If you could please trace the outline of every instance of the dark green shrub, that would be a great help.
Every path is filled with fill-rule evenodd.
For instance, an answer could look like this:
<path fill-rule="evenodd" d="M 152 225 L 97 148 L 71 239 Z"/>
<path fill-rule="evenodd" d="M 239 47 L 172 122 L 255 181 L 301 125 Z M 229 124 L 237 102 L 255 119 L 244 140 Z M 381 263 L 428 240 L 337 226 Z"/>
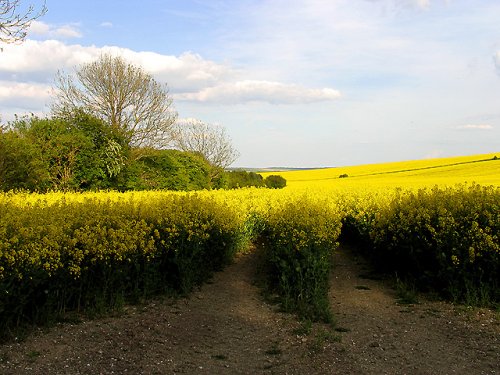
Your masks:
<path fill-rule="evenodd" d="M 34 145 L 28 140 L 20 135 L 12 131 L 0 132 L 0 190 L 4 191 L 21 189 L 24 190 L 46 190 L 50 185 L 50 178 L 48 170 L 48 165 L 42 160 L 40 149 Z"/>
<path fill-rule="evenodd" d="M 226 179 L 226 183 L 225 187 L 228 189 L 234 189 L 248 187 L 261 187 L 265 186 L 263 178 L 261 175 L 254 172 L 249 172 L 241 170 L 235 171 L 226 171 L 224 174 Z"/>
<path fill-rule="evenodd" d="M 127 155 L 127 150 L 120 138 L 114 135 L 110 128 L 104 122 L 81 111 L 76 111 L 72 114 L 68 114 L 63 118 L 38 118 L 34 116 L 17 119 L 9 124 L 11 130 L 7 133 L 14 134 L 25 143 L 24 150 L 29 150 L 38 163 L 45 166 L 47 176 L 46 180 L 38 180 L 36 184 L 27 188 L 31 190 L 46 191 L 50 189 L 59 190 L 76 190 L 107 189 L 112 187 L 112 180 L 121 170 Z"/>
<path fill-rule="evenodd" d="M 285 187 L 286 185 L 286 179 L 281 176 L 277 175 L 271 175 L 267 177 L 264 180 L 266 187 L 274 189 L 280 189 Z"/>
<path fill-rule="evenodd" d="M 145 154 L 138 159 L 129 162 L 122 175 L 121 190 L 169 190 L 182 191 L 210 189 L 210 166 L 206 160 L 200 155 L 196 153 L 173 150 L 148 150 Z"/>

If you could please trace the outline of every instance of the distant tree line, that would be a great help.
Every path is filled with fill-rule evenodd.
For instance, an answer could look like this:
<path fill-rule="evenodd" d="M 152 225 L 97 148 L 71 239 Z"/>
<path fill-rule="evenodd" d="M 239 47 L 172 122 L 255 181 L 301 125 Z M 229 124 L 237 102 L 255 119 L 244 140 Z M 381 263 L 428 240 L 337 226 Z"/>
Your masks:
<path fill-rule="evenodd" d="M 264 178 L 259 174 L 254 172 L 250 172 L 242 170 L 237 170 L 233 171 L 229 171 L 225 172 L 223 179 L 224 179 L 225 187 L 230 189 L 234 189 L 246 187 L 265 187 L 274 189 L 283 188 L 286 186 L 286 180 L 282 176 L 276 175 L 271 175 Z"/>

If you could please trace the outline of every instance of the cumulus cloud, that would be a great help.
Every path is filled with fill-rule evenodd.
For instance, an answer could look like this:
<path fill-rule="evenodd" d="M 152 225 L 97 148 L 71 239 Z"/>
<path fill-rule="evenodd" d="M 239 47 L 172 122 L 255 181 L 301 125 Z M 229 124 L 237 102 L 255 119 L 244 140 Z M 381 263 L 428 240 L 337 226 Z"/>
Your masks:
<path fill-rule="evenodd" d="M 457 127 L 457 129 L 464 130 L 492 130 L 494 127 L 492 125 L 486 124 L 465 124 L 467 125 L 462 125 Z"/>
<path fill-rule="evenodd" d="M 195 93 L 189 93 L 177 95 L 177 99 L 205 102 L 216 102 L 228 104 L 233 104 L 251 102 L 267 102 L 273 104 L 287 104 L 308 103 L 333 100 L 340 98 L 340 92 L 331 88 L 313 89 L 301 87 L 301 86 L 269 81 L 245 80 L 244 81 L 230 82 L 207 88 Z"/>
<path fill-rule="evenodd" d="M 100 48 L 93 46 L 69 45 L 57 40 L 36 41 L 28 40 L 21 45 L 5 45 L 0 65 L 0 75 L 12 74 L 14 76 L 22 76 L 29 80 L 38 80 L 40 76 L 45 76 L 45 81 L 52 79 L 58 70 L 70 72 L 77 66 L 90 62 L 98 58 L 102 53 L 109 53 L 115 56 L 121 56 L 131 63 L 142 67 L 147 71 L 155 76 L 158 81 L 167 82 L 171 88 L 180 92 L 196 90 L 228 78 L 232 73 L 229 67 L 204 59 L 200 56 L 189 52 L 178 56 L 171 56 L 150 52 L 138 52 L 128 49 L 108 46 Z"/>
<path fill-rule="evenodd" d="M 21 45 L 8 45 L 4 47 L 4 51 L 0 63 L 0 73 L 10 73 L 17 76 L 24 76 L 28 80 L 36 80 L 35 76 L 45 76 L 45 80 L 52 79 L 57 70 L 71 68 L 74 66 L 91 61 L 99 55 L 99 49 L 95 47 L 83 47 L 79 45 L 73 45 L 69 46 L 57 40 L 51 40 L 41 41 L 27 40 Z"/>
<path fill-rule="evenodd" d="M 78 26 L 73 24 L 68 25 L 56 26 L 48 24 L 38 20 L 34 20 L 31 24 L 30 29 L 30 34 L 43 36 L 45 37 L 59 39 L 57 38 L 67 39 L 74 38 L 78 38 L 82 37 L 82 33 L 78 30 Z"/>
<path fill-rule="evenodd" d="M 0 107 L 12 107 L 14 106 L 19 108 L 34 109 L 43 107 L 50 100 L 51 90 L 50 86 L 41 84 L 23 83 L 4 81 L 0 81 Z"/>
<path fill-rule="evenodd" d="M 5 47 L 0 64 L 0 78 L 14 82 L 34 82 L 34 92 L 39 88 L 36 84 L 45 84 L 52 83 L 56 72 L 60 69 L 70 74 L 76 66 L 93 61 L 103 53 L 121 56 L 131 63 L 142 67 L 159 81 L 167 83 L 175 100 L 228 104 L 252 102 L 266 102 L 275 104 L 304 103 L 333 100 L 340 97 L 340 92 L 331 88 L 308 88 L 296 85 L 264 80 L 243 80 L 245 74 L 226 65 L 207 60 L 192 52 L 187 52 L 178 56 L 164 55 L 152 52 L 139 52 L 124 48 L 107 46 L 100 48 L 94 46 L 68 45 L 60 41 L 54 40 L 38 41 L 28 40 L 21 45 L 9 45 Z M 18 92 L 28 100 L 34 99 L 36 95 L 31 95 L 26 85 Z"/>

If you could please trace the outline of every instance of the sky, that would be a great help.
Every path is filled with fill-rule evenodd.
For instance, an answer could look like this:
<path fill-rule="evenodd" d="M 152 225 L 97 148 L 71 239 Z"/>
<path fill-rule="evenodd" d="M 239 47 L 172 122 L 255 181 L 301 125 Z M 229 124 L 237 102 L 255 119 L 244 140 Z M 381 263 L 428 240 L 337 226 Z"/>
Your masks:
<path fill-rule="evenodd" d="M 237 167 L 316 167 L 339 166 L 496 152 L 500 149 L 500 0 L 147 0 L 138 1 L 119 0 L 46 0 L 48 12 L 32 24 L 25 43 L 0 46 L 0 113 L 3 123 L 26 113 L 50 114 L 56 72 L 73 73 L 77 68 L 96 59 L 103 53 L 119 54 L 133 64 L 141 66 L 159 82 L 167 84 L 180 119 L 195 118 L 207 123 L 224 126 L 240 156 L 233 165 Z M 21 0 L 22 5 L 40 7 L 43 1 Z"/>

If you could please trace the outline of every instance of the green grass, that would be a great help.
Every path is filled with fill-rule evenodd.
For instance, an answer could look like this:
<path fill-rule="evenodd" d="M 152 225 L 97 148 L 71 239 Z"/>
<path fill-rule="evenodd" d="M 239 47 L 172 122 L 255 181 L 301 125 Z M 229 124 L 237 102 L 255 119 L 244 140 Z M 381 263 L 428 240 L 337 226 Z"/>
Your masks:
<path fill-rule="evenodd" d="M 417 304 L 418 302 L 418 295 L 417 290 L 413 282 L 404 281 L 396 277 L 396 282 L 395 286 L 397 297 L 398 297 L 397 302 L 404 305 Z"/>

